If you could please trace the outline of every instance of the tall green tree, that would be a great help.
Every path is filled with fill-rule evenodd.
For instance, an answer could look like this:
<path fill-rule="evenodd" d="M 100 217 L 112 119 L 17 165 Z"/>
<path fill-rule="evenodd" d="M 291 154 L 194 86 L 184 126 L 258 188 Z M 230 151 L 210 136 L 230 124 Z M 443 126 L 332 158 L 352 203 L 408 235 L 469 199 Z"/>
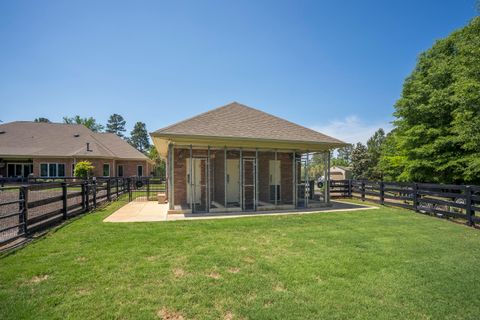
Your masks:
<path fill-rule="evenodd" d="M 78 115 L 77 115 L 73 117 L 63 117 L 63 122 L 67 124 L 80 124 L 85 126 L 91 130 L 95 132 L 99 132 L 103 131 L 104 127 L 104 126 L 98 123 L 97 122 L 93 117 L 83 118 Z"/>
<path fill-rule="evenodd" d="M 347 164 L 348 166 L 351 162 L 351 159 L 352 153 L 354 146 L 353 144 L 349 144 L 341 148 L 337 149 L 337 159 L 344 160 Z"/>
<path fill-rule="evenodd" d="M 383 175 L 381 166 L 379 164 L 380 159 L 383 146 L 386 138 L 384 130 L 380 127 L 367 142 L 367 163 L 365 169 L 365 175 L 367 179 L 372 180 L 383 180 Z"/>
<path fill-rule="evenodd" d="M 107 123 L 106 128 L 106 132 L 113 133 L 123 138 L 124 136 L 124 132 L 126 132 L 125 125 L 126 125 L 126 121 L 124 119 L 121 115 L 115 113 L 110 116 Z"/>
<path fill-rule="evenodd" d="M 367 169 L 369 165 L 369 159 L 367 149 L 365 145 L 359 142 L 355 146 L 352 151 L 352 174 L 354 179 L 367 179 Z"/>
<path fill-rule="evenodd" d="M 34 122 L 39 123 L 50 123 L 52 122 L 48 119 L 43 117 L 39 117 L 39 118 L 34 119 Z"/>
<path fill-rule="evenodd" d="M 131 132 L 130 138 L 128 140 L 130 144 L 138 150 L 143 153 L 147 153 L 150 147 L 150 142 L 148 133 L 146 127 L 145 123 L 141 122 L 136 122 L 132 131 Z"/>
<path fill-rule="evenodd" d="M 383 161 L 384 168 L 393 174 L 398 170 L 396 178 L 406 180 L 452 183 L 459 182 L 480 183 L 480 17 L 476 17 L 467 26 L 436 42 L 432 48 L 421 54 L 413 72 L 405 81 L 401 97 L 395 104 L 395 128 L 389 141 L 390 157 L 393 153 L 391 148 L 395 148 L 395 153 L 403 159 L 393 168 L 388 166 L 388 161 Z M 382 160 L 388 159 L 387 154 L 382 154 Z"/>

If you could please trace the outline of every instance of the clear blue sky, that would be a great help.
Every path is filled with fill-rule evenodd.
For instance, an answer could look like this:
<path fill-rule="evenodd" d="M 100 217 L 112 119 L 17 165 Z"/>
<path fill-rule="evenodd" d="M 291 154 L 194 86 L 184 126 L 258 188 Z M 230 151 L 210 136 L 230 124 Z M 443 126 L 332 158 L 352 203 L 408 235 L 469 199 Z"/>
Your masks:
<path fill-rule="evenodd" d="M 26 1 L 2 0 L 0 6 L 0 121 L 29 120 L 42 116 L 59 123 L 63 116 L 93 116 L 104 124 L 111 113 L 124 115 L 130 130 L 136 120 L 146 122 L 148 131 L 152 131 L 185 118 L 232 101 L 243 103 L 352 142 L 365 139 L 377 126 L 387 126 L 392 119 L 393 105 L 401 92 L 402 82 L 414 67 L 418 54 L 432 45 L 434 41 L 465 25 L 475 14 L 475 0 L 332 1 Z"/>

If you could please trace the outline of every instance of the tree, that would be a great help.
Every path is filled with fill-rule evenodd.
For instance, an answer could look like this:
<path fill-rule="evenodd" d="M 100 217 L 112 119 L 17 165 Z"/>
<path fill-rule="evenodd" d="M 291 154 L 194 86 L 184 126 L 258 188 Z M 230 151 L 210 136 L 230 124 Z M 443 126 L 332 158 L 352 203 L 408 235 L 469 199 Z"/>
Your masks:
<path fill-rule="evenodd" d="M 126 122 L 122 116 L 118 114 L 112 114 L 109 118 L 106 127 L 106 132 L 113 133 L 114 133 L 120 137 L 124 138 L 124 132 L 126 131 L 125 126 Z"/>
<path fill-rule="evenodd" d="M 384 130 L 380 127 L 367 142 L 367 155 L 368 161 L 365 170 L 365 175 L 367 179 L 372 180 L 383 180 L 383 174 L 381 168 L 379 164 L 380 159 L 383 145 L 385 141 L 385 134 Z"/>
<path fill-rule="evenodd" d="M 165 161 L 161 159 L 155 146 L 150 146 L 148 153 L 148 157 L 155 162 L 154 165 L 153 169 L 153 173 L 154 177 L 160 177 L 161 179 L 165 179 L 166 175 L 166 165 Z"/>
<path fill-rule="evenodd" d="M 401 97 L 395 104 L 395 128 L 389 142 L 389 154 L 382 154 L 382 166 L 391 173 L 397 174 L 396 178 L 403 180 L 451 183 L 480 183 L 480 17 L 476 17 L 464 28 L 454 32 L 446 38 L 436 42 L 432 48 L 421 54 L 413 73 L 405 80 Z M 394 153 L 401 157 L 392 163 Z"/>
<path fill-rule="evenodd" d="M 349 164 L 350 166 L 352 153 L 354 146 L 353 144 L 349 144 L 345 146 L 337 149 L 337 155 L 336 159 L 341 160 L 345 162 L 348 167 Z"/>
<path fill-rule="evenodd" d="M 368 156 L 367 147 L 360 142 L 356 144 L 356 145 L 352 151 L 352 156 L 351 154 L 352 162 L 352 174 L 354 179 L 366 179 L 366 171 L 369 164 L 369 160 Z"/>
<path fill-rule="evenodd" d="M 91 162 L 87 161 L 81 161 L 75 164 L 74 172 L 74 176 L 77 177 L 85 179 L 91 176 L 94 167 Z"/>
<path fill-rule="evenodd" d="M 103 131 L 104 127 L 104 126 L 96 122 L 96 120 L 92 117 L 87 118 L 83 118 L 78 115 L 75 116 L 70 118 L 71 117 L 63 117 L 63 122 L 67 124 L 80 124 L 85 126 L 91 130 L 95 132 L 99 132 Z"/>
<path fill-rule="evenodd" d="M 141 152 L 146 153 L 150 147 L 150 144 L 148 132 L 147 132 L 145 123 L 141 122 L 136 122 L 132 131 L 131 130 L 131 135 L 128 141 L 131 145 Z"/>
<path fill-rule="evenodd" d="M 38 117 L 40 118 L 36 118 L 34 121 L 34 122 L 39 123 L 50 123 L 52 122 L 48 119 L 43 117 Z"/>

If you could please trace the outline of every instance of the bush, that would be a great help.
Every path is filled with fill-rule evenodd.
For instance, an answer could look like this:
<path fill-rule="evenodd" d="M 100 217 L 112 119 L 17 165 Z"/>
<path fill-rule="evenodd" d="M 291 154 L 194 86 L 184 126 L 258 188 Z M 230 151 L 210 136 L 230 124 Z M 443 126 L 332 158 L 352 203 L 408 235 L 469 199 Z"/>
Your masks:
<path fill-rule="evenodd" d="M 74 171 L 74 176 L 77 177 L 85 179 L 89 177 L 91 175 L 94 168 L 94 167 L 91 162 L 87 161 L 83 161 L 76 163 Z"/>

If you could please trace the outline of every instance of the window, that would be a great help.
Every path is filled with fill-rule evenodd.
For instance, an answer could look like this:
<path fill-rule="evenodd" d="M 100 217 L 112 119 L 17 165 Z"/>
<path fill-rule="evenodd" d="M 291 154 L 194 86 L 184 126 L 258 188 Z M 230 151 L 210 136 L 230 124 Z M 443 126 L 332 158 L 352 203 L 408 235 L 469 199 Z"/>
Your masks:
<path fill-rule="evenodd" d="M 71 172 L 71 176 L 73 177 L 74 176 L 75 164 L 76 163 L 72 163 Z"/>
<path fill-rule="evenodd" d="M 41 163 L 40 166 L 40 176 L 43 177 L 65 177 L 65 164 L 63 163 Z"/>
<path fill-rule="evenodd" d="M 33 171 L 33 164 L 27 163 L 8 163 L 7 166 L 7 177 L 28 177 Z"/>
<path fill-rule="evenodd" d="M 117 173 L 118 177 L 123 177 L 123 165 L 118 165 L 117 169 Z"/>
<path fill-rule="evenodd" d="M 65 164 L 57 164 L 57 176 L 61 177 L 65 177 Z"/>
<path fill-rule="evenodd" d="M 141 177 L 142 175 L 143 177 L 143 167 L 142 165 L 138 165 L 137 168 L 137 176 Z"/>
<path fill-rule="evenodd" d="M 104 164 L 103 165 L 103 176 L 105 177 L 109 177 L 110 175 L 110 164 L 106 163 Z"/>
<path fill-rule="evenodd" d="M 43 162 L 40 166 L 40 176 L 43 177 L 47 177 L 48 175 L 48 164 L 44 163 Z"/>

